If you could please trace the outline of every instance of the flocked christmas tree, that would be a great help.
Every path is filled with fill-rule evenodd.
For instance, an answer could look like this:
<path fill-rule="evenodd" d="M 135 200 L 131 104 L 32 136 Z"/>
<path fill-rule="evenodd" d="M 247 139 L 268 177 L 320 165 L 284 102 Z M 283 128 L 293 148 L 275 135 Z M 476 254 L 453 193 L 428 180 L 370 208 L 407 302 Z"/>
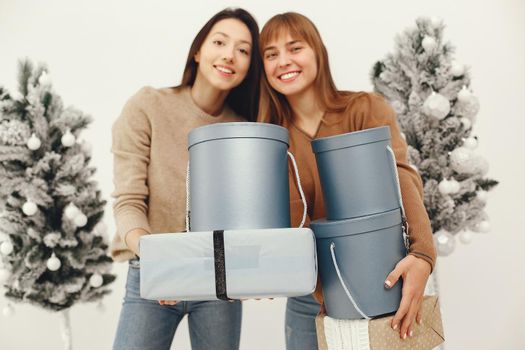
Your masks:
<path fill-rule="evenodd" d="M 19 63 L 19 92 L 12 95 L 0 86 L 0 250 L 2 261 L 0 265 L 0 287 L 5 286 L 5 297 L 16 302 L 27 302 L 52 311 L 63 311 L 67 333 L 69 326 L 67 310 L 77 302 L 88 302 L 100 300 L 110 290 L 106 287 L 116 278 L 110 272 L 112 260 L 107 254 L 107 243 L 105 227 L 102 221 L 106 201 L 102 199 L 96 182 L 91 179 L 96 169 L 89 167 L 90 155 L 90 143 L 77 141 L 80 132 L 91 122 L 91 118 L 73 107 L 64 107 L 60 98 L 52 89 L 45 66 L 34 67 L 28 60 Z M 12 313 L 12 305 L 4 307 L 4 314 Z"/>
<path fill-rule="evenodd" d="M 408 29 L 396 38 L 395 52 L 374 65 L 372 72 L 372 80 L 376 91 L 384 95 L 391 103 L 397 114 L 399 123 L 409 146 L 409 160 L 413 166 L 417 168 L 423 180 L 425 197 L 424 202 L 430 218 L 439 255 L 449 255 L 455 249 L 455 236 L 458 235 L 461 242 L 466 243 L 470 242 L 473 232 L 488 232 L 491 228 L 484 209 L 488 193 L 498 182 L 485 177 L 488 170 L 488 162 L 475 151 L 479 139 L 472 134 L 472 127 L 479 109 L 479 103 L 470 86 L 470 73 L 466 66 L 453 60 L 454 47 L 449 43 L 443 43 L 444 24 L 436 19 L 421 18 L 416 21 L 416 27 Z"/>

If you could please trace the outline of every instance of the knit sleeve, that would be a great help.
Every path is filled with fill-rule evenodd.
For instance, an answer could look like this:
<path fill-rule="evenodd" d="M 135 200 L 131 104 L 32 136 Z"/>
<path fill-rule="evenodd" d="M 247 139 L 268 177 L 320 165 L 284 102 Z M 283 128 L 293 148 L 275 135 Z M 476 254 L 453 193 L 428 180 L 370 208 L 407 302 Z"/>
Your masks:
<path fill-rule="evenodd" d="M 113 210 L 118 234 L 124 243 L 126 234 L 134 229 L 140 228 L 151 232 L 147 217 L 148 209 L 148 199 L 149 191 L 147 181 L 148 166 L 150 158 L 151 126 L 143 107 L 144 103 L 144 90 L 141 90 L 127 102 L 118 118 L 113 125 L 112 132 L 113 174 L 114 190 L 111 195 L 115 200 L 113 204 Z"/>
<path fill-rule="evenodd" d="M 359 104 L 360 107 L 357 116 L 360 120 L 361 128 L 365 129 L 382 126 L 390 126 L 391 142 L 395 155 L 403 203 L 409 227 L 410 247 L 408 253 L 425 260 L 430 264 L 433 270 L 436 257 L 436 252 L 433 240 L 430 221 L 423 202 L 423 186 L 421 178 L 415 169 L 409 165 L 407 155 L 407 144 L 401 135 L 394 110 L 390 106 L 379 94 L 366 94 L 364 98 L 364 102 Z"/>

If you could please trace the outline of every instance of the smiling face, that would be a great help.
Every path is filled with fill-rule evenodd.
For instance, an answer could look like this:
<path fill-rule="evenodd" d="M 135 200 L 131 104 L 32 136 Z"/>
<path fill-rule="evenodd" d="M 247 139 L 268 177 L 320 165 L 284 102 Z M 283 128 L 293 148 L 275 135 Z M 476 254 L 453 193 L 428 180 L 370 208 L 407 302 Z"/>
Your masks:
<path fill-rule="evenodd" d="M 310 89 L 314 88 L 314 82 L 317 76 L 318 70 L 316 55 L 312 48 L 303 40 L 292 37 L 289 33 L 279 36 L 275 39 L 270 41 L 263 49 L 263 60 L 265 73 L 270 86 L 280 93 L 286 96 L 291 96 L 301 94 Z"/>
<path fill-rule="evenodd" d="M 228 18 L 217 22 L 212 28 L 194 57 L 194 61 L 198 63 L 196 80 L 204 80 L 212 87 L 222 91 L 228 91 L 239 85 L 243 81 L 246 76 L 250 66 L 250 56 L 252 48 L 252 40 L 250 32 L 247 26 L 242 22 L 233 18 Z"/>

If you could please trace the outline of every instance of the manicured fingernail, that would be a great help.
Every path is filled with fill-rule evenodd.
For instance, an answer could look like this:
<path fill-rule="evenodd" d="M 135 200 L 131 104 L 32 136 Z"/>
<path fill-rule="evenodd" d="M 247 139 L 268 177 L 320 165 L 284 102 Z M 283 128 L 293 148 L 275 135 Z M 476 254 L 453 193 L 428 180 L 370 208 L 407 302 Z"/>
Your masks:
<path fill-rule="evenodd" d="M 396 323 L 392 328 L 394 329 L 392 330 L 396 330 L 398 326 Z"/>
<path fill-rule="evenodd" d="M 386 282 L 385 280 L 384 284 L 385 288 L 389 289 L 391 288 L 391 284 L 390 281 L 387 280 Z"/>
<path fill-rule="evenodd" d="M 406 333 L 405 333 L 402 338 L 404 341 L 406 339 L 407 335 Z"/>
<path fill-rule="evenodd" d="M 412 337 L 413 335 L 413 331 L 410 331 L 409 336 Z"/>
<path fill-rule="evenodd" d="M 417 322 L 420 326 L 422 322 L 422 320 L 420 319 L 418 319 Z"/>

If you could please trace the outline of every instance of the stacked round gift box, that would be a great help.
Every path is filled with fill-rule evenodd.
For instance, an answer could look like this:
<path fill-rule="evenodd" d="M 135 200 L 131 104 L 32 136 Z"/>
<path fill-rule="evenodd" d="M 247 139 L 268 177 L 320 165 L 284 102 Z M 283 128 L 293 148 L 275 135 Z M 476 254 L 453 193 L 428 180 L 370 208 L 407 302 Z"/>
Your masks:
<path fill-rule="evenodd" d="M 401 297 L 401 280 L 391 289 L 384 288 L 384 280 L 406 253 L 402 227 L 403 211 L 395 158 L 390 143 L 390 128 L 386 126 L 313 140 L 312 147 L 315 154 L 326 208 L 327 218 L 314 221 L 310 226 L 315 233 L 317 246 L 319 271 L 327 315 L 339 319 L 357 319 L 376 316 L 394 312 L 398 309 Z"/>

